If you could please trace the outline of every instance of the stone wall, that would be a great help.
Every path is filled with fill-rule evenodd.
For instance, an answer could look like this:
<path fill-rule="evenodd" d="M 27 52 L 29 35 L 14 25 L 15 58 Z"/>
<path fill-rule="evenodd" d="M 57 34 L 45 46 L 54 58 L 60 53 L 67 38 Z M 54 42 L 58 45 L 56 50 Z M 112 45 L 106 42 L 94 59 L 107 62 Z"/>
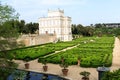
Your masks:
<path fill-rule="evenodd" d="M 24 46 L 29 46 L 43 44 L 53 42 L 55 42 L 56 38 L 56 35 L 52 34 L 40 34 L 42 35 L 35 34 L 31 34 L 29 35 L 21 35 L 17 40 L 18 43 L 23 43 L 26 45 Z"/>

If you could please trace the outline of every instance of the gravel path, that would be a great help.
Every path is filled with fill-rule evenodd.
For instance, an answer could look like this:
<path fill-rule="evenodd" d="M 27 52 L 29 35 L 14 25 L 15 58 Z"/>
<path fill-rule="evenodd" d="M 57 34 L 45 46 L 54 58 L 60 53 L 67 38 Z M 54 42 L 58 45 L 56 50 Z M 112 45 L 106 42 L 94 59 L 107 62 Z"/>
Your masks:
<path fill-rule="evenodd" d="M 111 71 L 112 71 L 120 68 L 120 40 L 117 38 L 115 38 L 115 42 L 114 46 L 115 46 L 113 50 L 113 59 L 111 69 L 110 67 Z"/>
<path fill-rule="evenodd" d="M 59 51 L 55 51 L 55 53 L 52 53 L 48 55 L 44 56 L 44 58 L 58 53 L 64 51 L 74 48 L 80 45 L 80 44 L 70 47 L 68 47 L 64 49 Z"/>
<path fill-rule="evenodd" d="M 67 78 L 71 79 L 72 80 L 81 80 L 81 78 L 82 76 L 78 74 L 81 72 L 85 70 L 85 71 L 89 71 L 91 73 L 90 76 L 90 80 L 98 80 L 98 71 L 97 73 L 96 68 L 84 68 L 80 67 L 77 65 L 73 65 L 68 67 L 69 71 Z M 115 38 L 115 43 L 114 44 L 115 46 L 113 50 L 113 63 L 111 67 L 110 66 L 111 71 L 114 70 L 118 69 L 119 67 L 120 69 L 120 42 L 118 38 Z M 65 77 L 65 76 L 62 75 L 61 68 L 60 66 L 55 64 L 49 64 L 51 63 L 47 64 L 48 66 L 48 71 L 44 73 L 48 73 L 57 74 L 57 75 Z M 39 72 L 43 72 L 42 68 L 42 64 L 37 62 L 37 59 L 29 62 L 30 64 L 30 69 L 27 70 Z M 19 64 L 19 68 L 18 66 L 19 69 L 24 69 L 24 62 L 19 60 L 15 60 L 15 62 Z"/>

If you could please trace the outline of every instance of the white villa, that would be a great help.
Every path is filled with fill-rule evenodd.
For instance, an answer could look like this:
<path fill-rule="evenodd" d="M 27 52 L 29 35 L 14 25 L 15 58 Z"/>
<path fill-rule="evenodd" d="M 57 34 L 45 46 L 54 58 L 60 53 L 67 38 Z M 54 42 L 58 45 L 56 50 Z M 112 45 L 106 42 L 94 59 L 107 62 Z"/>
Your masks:
<path fill-rule="evenodd" d="M 44 34 L 56 34 L 57 40 L 64 41 L 71 41 L 72 39 L 71 24 L 71 17 L 65 16 L 64 15 L 64 10 L 60 10 L 60 9 L 54 11 L 48 10 L 48 17 L 41 17 L 39 20 L 39 35 Z"/>

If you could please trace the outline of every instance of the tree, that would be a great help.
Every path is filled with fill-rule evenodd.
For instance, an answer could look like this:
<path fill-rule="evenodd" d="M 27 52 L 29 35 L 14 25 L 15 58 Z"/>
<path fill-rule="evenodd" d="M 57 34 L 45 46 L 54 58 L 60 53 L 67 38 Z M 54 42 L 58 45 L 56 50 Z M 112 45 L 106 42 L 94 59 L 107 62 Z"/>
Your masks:
<path fill-rule="evenodd" d="M 31 22 L 23 25 L 25 26 L 21 29 L 23 29 L 22 33 L 28 34 L 29 33 L 34 34 L 38 29 L 38 23 L 33 23 Z"/>
<path fill-rule="evenodd" d="M 0 2 L 0 74 L 3 78 L 0 77 L 0 80 L 6 80 L 8 75 L 10 75 L 9 73 L 13 71 L 14 70 L 7 70 L 5 69 L 3 70 L 4 67 L 8 67 L 6 68 L 10 67 L 14 68 L 18 67 L 16 65 L 12 60 L 14 56 L 15 55 L 8 54 L 7 49 L 11 49 L 11 48 L 16 46 L 17 45 L 16 42 L 15 38 L 18 36 L 17 29 L 14 23 L 15 23 L 14 19 L 18 19 L 18 13 L 15 13 L 15 11 L 11 6 L 7 5 L 2 5 Z"/>
<path fill-rule="evenodd" d="M 15 11 L 11 6 L 7 5 L 2 5 L 0 2 L 0 51 L 4 51 L 0 53 L 0 59 L 2 56 L 2 59 L 6 59 L 3 61 L 8 61 L 8 57 L 10 57 L 9 54 L 8 55 L 6 49 L 10 49 L 11 47 L 15 47 L 17 45 L 15 41 L 17 41 L 14 39 L 18 36 L 17 33 L 17 29 L 15 28 L 14 21 L 13 19 L 17 19 L 18 17 L 18 16 L 15 12 Z M 7 59 L 6 57 L 7 54 Z"/>
<path fill-rule="evenodd" d="M 0 3 L 0 37 L 1 37 L 5 38 L 16 37 L 15 35 L 17 31 L 17 29 L 15 27 L 14 20 L 18 19 L 19 16 L 18 13 L 15 13 L 15 9 L 8 5 L 4 5 Z"/>
<path fill-rule="evenodd" d="M 103 25 L 99 23 L 100 24 L 95 24 L 95 28 L 102 28 L 103 26 Z"/>
<path fill-rule="evenodd" d="M 72 24 L 72 34 L 77 34 L 77 26 L 74 24 Z"/>
<path fill-rule="evenodd" d="M 15 23 L 14 20 L 10 20 L 12 21 L 8 21 L 4 22 L 1 26 L 0 24 L 0 36 L 6 38 L 17 37 L 18 35 L 18 33 L 16 25 L 13 23 Z"/>
<path fill-rule="evenodd" d="M 94 29 L 93 28 L 93 27 L 88 26 L 84 27 L 83 25 L 79 24 L 78 25 L 72 24 L 72 33 L 74 34 L 86 36 L 93 36 Z"/>
<path fill-rule="evenodd" d="M 10 6 L 5 4 L 5 5 L 0 3 L 0 50 L 12 49 L 10 48 L 12 47 L 16 47 L 17 43 L 16 45 L 16 40 L 15 40 L 17 36 L 18 38 L 19 33 L 18 35 L 18 23 L 17 18 L 18 20 L 19 15 L 20 14 L 16 13 L 15 9 Z"/>
<path fill-rule="evenodd" d="M 26 28 L 25 27 L 25 21 L 23 20 L 22 19 L 19 23 L 19 28 L 18 29 L 19 33 L 25 33 Z"/>
<path fill-rule="evenodd" d="M 80 24 L 78 24 L 77 27 L 77 33 L 80 35 L 84 35 L 82 34 L 84 31 L 84 27 Z"/>
<path fill-rule="evenodd" d="M 115 36 L 119 36 L 120 34 L 120 28 L 115 28 L 113 31 L 115 35 Z"/>
<path fill-rule="evenodd" d="M 0 24 L 1 24 L 6 21 L 13 19 L 18 19 L 19 15 L 18 13 L 15 13 L 15 9 L 8 5 L 4 5 L 0 3 Z"/>
<path fill-rule="evenodd" d="M 84 28 L 85 32 L 84 36 L 93 36 L 94 29 L 92 27 L 88 26 L 87 26 Z"/>
<path fill-rule="evenodd" d="M 39 24 L 37 23 L 33 23 L 33 33 L 35 33 L 39 28 Z"/>

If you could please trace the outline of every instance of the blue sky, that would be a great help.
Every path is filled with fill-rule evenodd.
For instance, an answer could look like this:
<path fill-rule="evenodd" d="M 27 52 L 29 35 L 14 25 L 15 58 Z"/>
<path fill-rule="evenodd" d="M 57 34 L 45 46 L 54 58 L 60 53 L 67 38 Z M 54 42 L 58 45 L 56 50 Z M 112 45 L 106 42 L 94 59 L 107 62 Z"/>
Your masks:
<path fill-rule="evenodd" d="M 55 10 L 59 8 L 63 10 L 64 10 L 65 16 L 70 16 L 72 19 L 72 24 L 77 24 L 88 25 L 98 23 L 119 23 L 120 21 L 120 0 L 0 0 L 3 3 L 5 3 L 12 6 L 20 15 L 20 19 L 24 19 L 27 22 L 38 22 L 38 20 L 40 17 L 47 16 L 47 13 L 48 9 L 51 10 Z"/>

